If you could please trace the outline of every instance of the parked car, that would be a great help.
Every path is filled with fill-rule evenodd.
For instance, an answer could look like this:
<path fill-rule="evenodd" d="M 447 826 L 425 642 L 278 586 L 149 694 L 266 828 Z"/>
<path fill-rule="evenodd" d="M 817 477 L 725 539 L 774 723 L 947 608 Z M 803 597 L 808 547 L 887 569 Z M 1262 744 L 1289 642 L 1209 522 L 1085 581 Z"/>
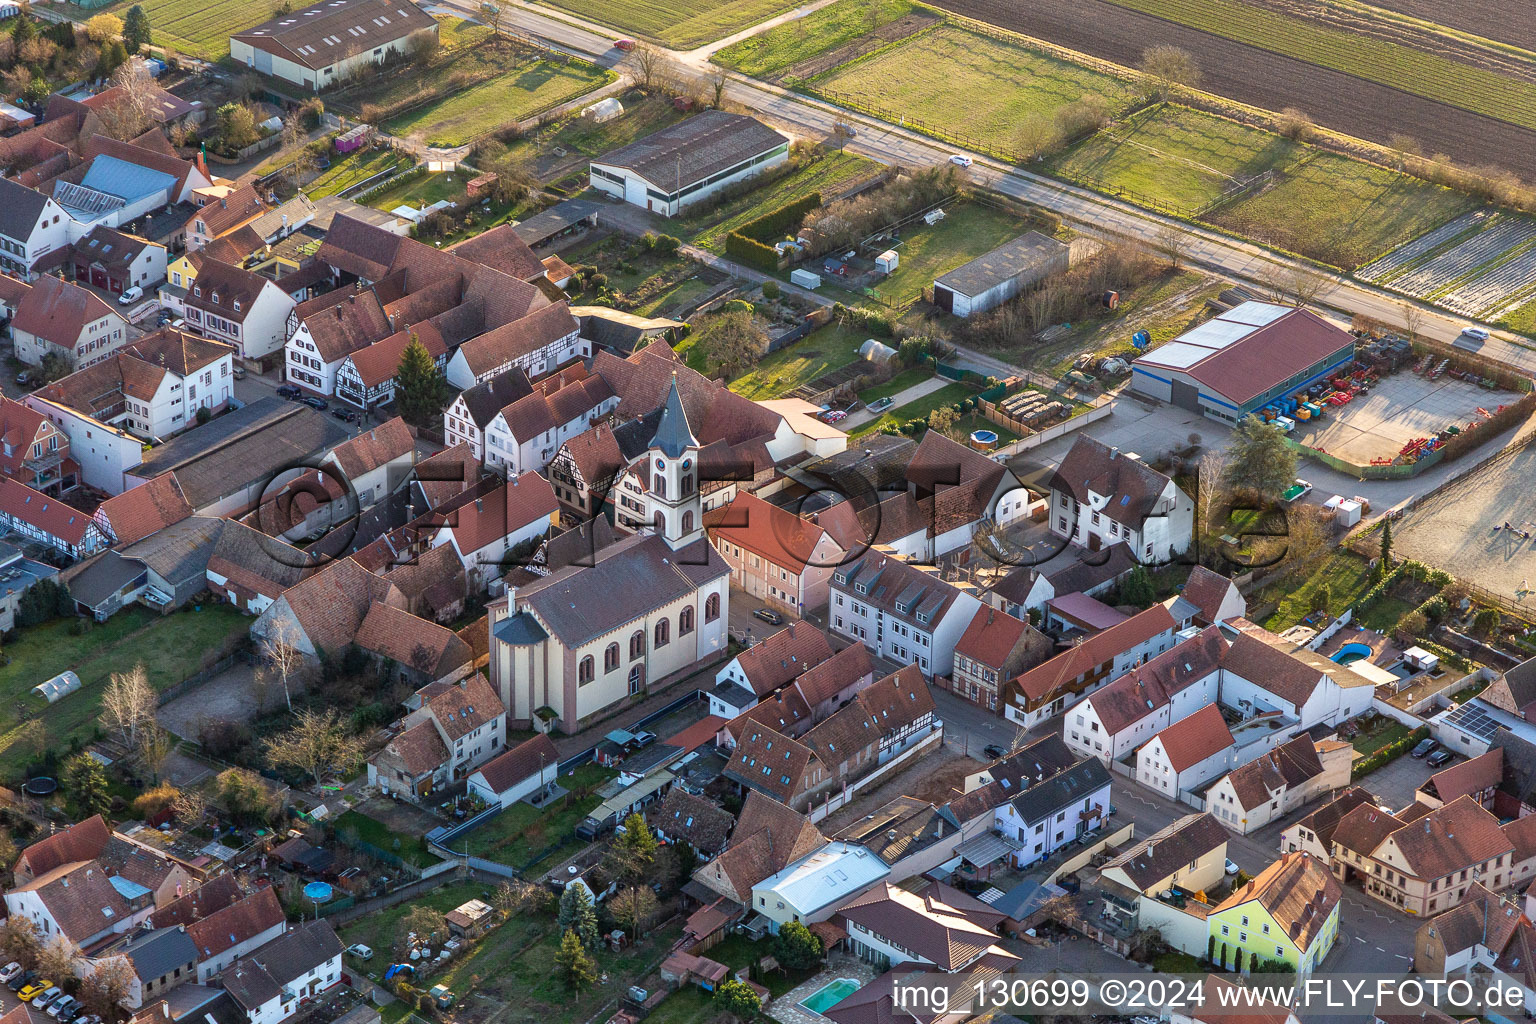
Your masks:
<path fill-rule="evenodd" d="M 19 386 L 28 386 L 31 380 L 30 372 L 26 371 L 22 371 L 15 376 L 15 383 Z"/>
<path fill-rule="evenodd" d="M 52 987 L 52 981 L 41 979 L 29 983 L 18 992 L 19 998 L 24 1002 L 29 1002 L 42 995 Z"/>
<path fill-rule="evenodd" d="M 776 626 L 783 624 L 783 617 L 778 613 L 766 608 L 758 608 L 751 612 L 752 616 L 770 624 Z"/>
<path fill-rule="evenodd" d="M 962 154 L 953 154 L 948 158 L 950 163 L 962 167 L 968 167 L 972 166 L 973 162 L 972 158 Z"/>
<path fill-rule="evenodd" d="M 162 310 L 157 319 L 157 326 L 163 327 L 169 325 L 175 318 L 173 313 L 169 310 Z"/>
<path fill-rule="evenodd" d="M 14 978 L 22 974 L 24 969 L 19 962 L 13 961 L 0 968 L 0 983 L 8 983 Z"/>
<path fill-rule="evenodd" d="M 78 1000 L 73 996 L 65 995 L 48 1006 L 47 1011 L 51 1017 L 62 1018 L 65 1012 L 74 1009 L 80 1005 Z"/>
<path fill-rule="evenodd" d="M 18 992 L 36 980 L 39 976 L 35 970 L 26 970 L 5 983 L 7 988 L 14 992 Z"/>
<path fill-rule="evenodd" d="M 1240 869 L 1238 865 L 1229 858 L 1225 860 L 1224 870 L 1227 875 L 1235 875 L 1239 873 Z"/>
<path fill-rule="evenodd" d="M 239 365 L 235 365 L 232 372 L 233 377 L 237 380 L 243 380 L 246 375 L 246 371 L 244 367 Z"/>
<path fill-rule="evenodd" d="M 1487 329 L 1479 327 L 1467 327 L 1461 333 L 1462 335 L 1479 341 L 1485 341 L 1489 339 L 1490 333 Z"/>
<path fill-rule="evenodd" d="M 999 760 L 1007 756 L 1007 749 L 999 744 L 988 744 L 984 749 L 984 754 L 988 759 Z"/>
<path fill-rule="evenodd" d="M 371 948 L 366 945 L 360 943 L 356 943 L 346 947 L 346 952 L 361 960 L 370 960 L 373 956 L 373 952 Z"/>
<path fill-rule="evenodd" d="M 142 288 L 138 286 L 133 286 L 123 291 L 119 296 L 117 301 L 121 305 L 125 306 L 130 305 L 142 299 L 144 293 Z"/>
<path fill-rule="evenodd" d="M 636 749 L 643 749 L 656 741 L 657 735 L 652 732 L 642 730 L 633 734 Z"/>
<path fill-rule="evenodd" d="M 75 1004 L 59 1014 L 58 1018 L 61 1024 L 73 1024 L 84 1019 L 83 1004 L 76 1002 Z"/>
<path fill-rule="evenodd" d="M 318 411 L 324 411 L 328 408 L 328 404 L 325 399 L 313 396 L 301 398 L 300 401 L 305 404 Z"/>
<path fill-rule="evenodd" d="M 286 399 L 292 400 L 298 398 L 302 395 L 302 391 L 298 387 L 288 384 L 278 385 L 276 391 L 277 395 Z"/>
<path fill-rule="evenodd" d="M 359 418 L 358 414 L 354 411 L 342 408 L 338 408 L 331 411 L 332 416 L 338 419 L 349 423 L 353 423 L 357 422 Z"/>
<path fill-rule="evenodd" d="M 868 405 L 868 411 L 875 413 L 880 413 L 890 408 L 894 403 L 894 398 L 887 396 L 878 399 Z"/>
<path fill-rule="evenodd" d="M 1413 748 L 1410 755 L 1414 758 L 1419 759 L 1425 758 L 1439 747 L 1438 741 L 1432 738 L 1426 738 Z"/>
<path fill-rule="evenodd" d="M 54 1002 L 64 996 L 63 989 L 55 985 L 51 985 L 42 992 L 36 995 L 30 1001 L 35 1010 L 45 1010 Z"/>
<path fill-rule="evenodd" d="M 1442 748 L 1432 753 L 1427 757 L 1426 762 L 1429 766 L 1438 768 L 1445 765 L 1454 759 L 1455 755 L 1452 751 Z"/>

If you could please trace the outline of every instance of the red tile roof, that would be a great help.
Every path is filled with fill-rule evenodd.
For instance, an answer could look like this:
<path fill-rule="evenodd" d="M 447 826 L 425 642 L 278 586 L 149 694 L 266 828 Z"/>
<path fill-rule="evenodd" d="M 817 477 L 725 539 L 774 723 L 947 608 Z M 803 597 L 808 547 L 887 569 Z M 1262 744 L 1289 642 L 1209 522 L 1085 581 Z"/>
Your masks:
<path fill-rule="evenodd" d="M 1154 605 L 1123 622 L 1087 638 L 1077 646 L 1063 652 L 1017 677 L 1017 685 L 1031 701 L 1042 701 L 1058 687 L 1094 670 L 1124 652 L 1165 631 L 1171 632 L 1176 624 L 1167 609 L 1160 605 Z"/>
<path fill-rule="evenodd" d="M 1120 677 L 1090 696 L 1087 700 L 1108 735 L 1114 735 L 1169 703 L 1172 697 L 1194 683 L 1218 671 L 1221 657 L 1227 646 L 1218 627 L 1212 625 L 1194 637 L 1179 644 Z"/>
<path fill-rule="evenodd" d="M 398 664 L 421 672 L 430 679 L 436 679 L 467 666 L 474 659 L 471 650 L 452 630 L 376 600 L 358 625 L 353 641 L 362 649 L 390 658 Z"/>
<path fill-rule="evenodd" d="M 831 698 L 863 677 L 872 676 L 873 666 L 868 650 L 862 643 L 855 643 L 802 673 L 795 683 L 795 687 L 807 704 L 813 706 Z"/>
<path fill-rule="evenodd" d="M 461 556 L 467 556 L 499 541 L 513 533 L 542 519 L 546 520 L 559 509 L 552 486 L 536 472 L 529 470 L 481 498 L 458 509 L 453 515 L 451 530 Z"/>
<path fill-rule="evenodd" d="M 728 542 L 760 556 L 770 563 L 798 575 L 810 568 L 830 568 L 841 551 L 831 552 L 832 557 L 812 563 L 818 545 L 827 535 L 821 527 L 752 495 L 740 492 L 730 504 L 708 514 L 706 519 L 715 546 Z"/>
<path fill-rule="evenodd" d="M 757 696 L 762 697 L 789 683 L 802 673 L 832 657 L 832 650 L 825 633 L 808 623 L 797 621 L 772 634 L 759 643 L 742 651 L 735 659 Z"/>
<path fill-rule="evenodd" d="M 99 506 L 97 515 L 106 520 L 114 543 L 120 545 L 131 544 L 191 516 L 193 511 L 173 473 L 168 472 L 110 498 Z"/>
<path fill-rule="evenodd" d="M 286 923 L 286 915 L 277 898 L 275 887 L 265 886 L 236 902 L 186 925 L 186 933 L 196 946 L 201 959 L 209 959 L 272 928 Z"/>
<path fill-rule="evenodd" d="M 1159 740 L 1174 771 L 1182 772 L 1211 756 L 1233 745 L 1234 741 L 1218 706 L 1210 704 L 1162 730 L 1154 739 Z"/>
<path fill-rule="evenodd" d="M 502 793 L 524 780 L 538 775 L 543 767 L 557 766 L 560 759 L 554 744 L 546 734 L 540 733 L 510 749 L 480 767 L 478 771 L 497 794 Z"/>
<path fill-rule="evenodd" d="M 399 331 L 359 350 L 353 351 L 349 358 L 364 386 L 369 388 L 378 387 L 395 376 L 398 371 L 403 354 L 413 338 L 425 348 L 429 356 L 435 361 L 447 353 L 447 347 L 439 333 L 429 325 L 421 325 L 422 329 L 411 331 Z"/>
<path fill-rule="evenodd" d="M 414 447 L 414 439 L 403 419 L 396 416 L 336 446 L 330 453 L 344 474 L 353 481 L 369 472 L 379 468 L 396 459 L 409 455 Z"/>
<path fill-rule="evenodd" d="M 956 653 L 995 669 L 1001 669 L 1009 655 L 1025 635 L 1029 627 L 1027 623 L 1002 611 L 984 605 L 978 610 L 954 649 Z"/>
<path fill-rule="evenodd" d="M 72 282 L 66 282 L 51 276 L 42 276 L 32 283 L 31 290 L 20 300 L 12 325 L 13 329 L 34 335 L 58 346 L 74 349 L 87 324 L 116 315 L 95 293 Z"/>
<path fill-rule="evenodd" d="M 23 863 L 34 879 L 65 865 L 94 859 L 102 853 L 111 837 L 111 833 L 102 815 L 96 814 L 25 848 L 20 855 L 18 869 Z"/>
<path fill-rule="evenodd" d="M 12 516 L 37 528 L 47 534 L 71 545 L 80 545 L 95 526 L 92 517 L 66 504 L 57 498 L 50 497 L 14 479 L 0 479 L 0 512 Z"/>

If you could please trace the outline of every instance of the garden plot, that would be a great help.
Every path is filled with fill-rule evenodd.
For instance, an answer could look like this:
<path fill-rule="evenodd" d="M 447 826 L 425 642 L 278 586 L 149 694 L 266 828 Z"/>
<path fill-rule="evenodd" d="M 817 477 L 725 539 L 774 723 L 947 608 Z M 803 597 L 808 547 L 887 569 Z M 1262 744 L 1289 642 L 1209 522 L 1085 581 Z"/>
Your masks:
<path fill-rule="evenodd" d="M 1479 209 L 1466 214 L 1399 246 L 1358 270 L 1357 276 L 1364 280 L 1376 283 L 1386 283 L 1429 258 L 1450 243 L 1474 232 L 1483 230 L 1495 212 L 1489 209 Z"/>
<path fill-rule="evenodd" d="M 1470 221 L 1463 232 L 1446 233 L 1436 245 L 1421 239 L 1409 245 L 1416 250 L 1401 257 L 1395 252 L 1367 267 L 1364 277 L 1409 295 L 1435 302 L 1454 312 L 1473 317 L 1488 317 L 1526 298 L 1536 286 L 1536 220 L 1497 213 L 1486 220 L 1481 231 Z"/>
<path fill-rule="evenodd" d="M 1454 312 L 1470 316 L 1493 316 L 1530 295 L 1531 288 L 1536 285 L 1536 238 L 1511 258 L 1484 272 L 1440 299 L 1440 304 Z"/>

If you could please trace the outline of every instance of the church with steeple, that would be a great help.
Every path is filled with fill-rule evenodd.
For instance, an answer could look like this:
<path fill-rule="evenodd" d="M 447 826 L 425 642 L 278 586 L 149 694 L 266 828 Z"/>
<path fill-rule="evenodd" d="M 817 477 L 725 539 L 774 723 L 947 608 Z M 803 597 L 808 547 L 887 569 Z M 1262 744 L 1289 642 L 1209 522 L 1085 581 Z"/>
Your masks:
<path fill-rule="evenodd" d="M 691 426 L 674 376 L 651 441 L 627 472 L 644 507 L 640 531 L 537 580 L 518 586 L 490 606 L 490 678 L 508 711 L 509 727 L 575 733 L 631 697 L 655 692 L 724 657 L 726 653 L 730 568 L 705 537 L 699 478 L 699 442 Z"/>

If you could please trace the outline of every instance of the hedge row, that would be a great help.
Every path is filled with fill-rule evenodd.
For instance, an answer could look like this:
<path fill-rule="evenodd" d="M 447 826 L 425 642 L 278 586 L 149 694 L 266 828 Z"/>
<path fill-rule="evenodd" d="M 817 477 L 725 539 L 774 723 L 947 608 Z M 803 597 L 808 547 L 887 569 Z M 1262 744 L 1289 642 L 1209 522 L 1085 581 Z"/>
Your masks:
<path fill-rule="evenodd" d="M 1430 734 L 1428 726 L 1421 726 L 1406 736 L 1384 746 L 1355 762 L 1352 768 L 1352 778 L 1357 779 L 1377 769 L 1409 751 Z"/>
<path fill-rule="evenodd" d="M 1404 573 L 1416 581 L 1430 583 L 1438 588 L 1442 588 L 1452 582 L 1452 577 L 1447 573 L 1413 560 L 1402 560 L 1396 564 L 1356 602 L 1357 613 L 1363 612 L 1388 593 L 1390 589 Z"/>
<path fill-rule="evenodd" d="M 893 337 L 896 332 L 896 318 L 888 313 L 863 307 L 849 307 L 837 302 L 833 307 L 834 318 L 861 330 L 885 337 Z"/>
<path fill-rule="evenodd" d="M 771 244 L 780 240 L 791 228 L 798 228 L 808 212 L 821 206 L 822 200 L 820 193 L 812 192 L 777 209 L 768 212 L 740 226 L 735 232 L 755 241 Z"/>
<path fill-rule="evenodd" d="M 734 231 L 727 234 L 726 243 L 726 254 L 741 263 L 758 270 L 768 273 L 775 273 L 779 267 L 779 253 L 775 248 Z"/>

